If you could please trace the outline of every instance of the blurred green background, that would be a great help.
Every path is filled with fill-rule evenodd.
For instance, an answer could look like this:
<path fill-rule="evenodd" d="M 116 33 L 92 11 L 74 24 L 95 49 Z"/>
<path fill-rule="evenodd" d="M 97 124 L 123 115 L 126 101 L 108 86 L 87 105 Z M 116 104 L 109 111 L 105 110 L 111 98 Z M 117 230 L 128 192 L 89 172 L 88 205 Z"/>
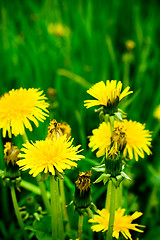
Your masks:
<path fill-rule="evenodd" d="M 88 137 L 94 128 L 99 126 L 99 115 L 92 109 L 85 110 L 83 103 L 84 99 L 89 99 L 86 90 L 96 82 L 114 79 L 122 81 L 124 87 L 130 86 L 134 93 L 123 100 L 121 108 L 127 112 L 128 118 L 146 124 L 146 128 L 153 132 L 152 155 L 141 160 L 137 163 L 131 162 L 127 173 L 132 179 L 131 183 L 125 182 L 123 205 L 130 213 L 137 210 L 145 213 L 138 223 L 146 225 L 145 232 L 139 238 L 146 240 L 160 240 L 160 169 L 159 158 L 160 154 L 159 121 L 153 118 L 154 109 L 160 102 L 160 70 L 159 66 L 160 58 L 160 2 L 155 0 L 129 0 L 114 0 L 110 1 L 102 0 L 79 0 L 75 1 L 71 0 L 26 0 L 22 1 L 18 0 L 11 1 L 0 0 L 0 96 L 14 88 L 38 88 L 43 89 L 51 104 L 50 111 L 50 118 L 55 118 L 59 121 L 64 120 L 71 126 L 75 144 L 81 144 L 87 159 L 79 162 L 78 169 L 66 172 L 65 182 L 67 193 L 66 198 L 68 204 L 71 200 L 74 190 L 74 184 L 79 170 L 84 171 L 90 170 L 96 163 L 95 153 L 88 149 Z M 1 213 L 2 217 L 0 223 L 1 239 L 18 239 L 18 231 L 8 190 L 1 185 L 1 192 L 0 203 L 2 208 Z M 93 186 L 92 193 L 93 200 L 101 209 L 104 205 L 106 186 L 98 184 Z M 42 139 L 46 137 L 49 118 L 36 129 L 32 133 L 27 132 L 31 140 Z M 4 170 L 3 155 L 3 143 L 7 139 L 0 139 L 0 168 Z M 86 220 L 85 229 L 86 239 L 91 239 L 95 236 L 91 232 Z M 24 203 L 24 198 L 32 193 L 23 190 L 19 195 L 20 204 Z M 135 46 L 132 50 L 127 49 L 126 40 L 134 40 Z M 23 173 L 24 179 L 34 183 L 34 180 L 27 173 Z M 76 230 L 76 224 L 73 218 L 78 216 L 72 212 L 71 221 L 74 229 Z M 21 136 L 13 140 L 20 147 L 22 143 Z M 92 182 L 98 175 L 92 172 Z M 53 97 L 53 92 L 50 88 L 54 88 L 56 92 Z M 133 233 L 134 240 L 138 235 Z"/>

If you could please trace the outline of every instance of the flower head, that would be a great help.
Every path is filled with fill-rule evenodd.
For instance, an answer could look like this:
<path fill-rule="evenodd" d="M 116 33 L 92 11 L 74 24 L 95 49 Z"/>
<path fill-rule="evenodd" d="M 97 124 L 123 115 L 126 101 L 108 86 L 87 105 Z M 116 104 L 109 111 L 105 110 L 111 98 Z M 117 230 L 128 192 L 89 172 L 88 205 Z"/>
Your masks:
<path fill-rule="evenodd" d="M 16 163 L 21 167 L 21 170 L 25 170 L 30 169 L 29 174 L 33 174 L 33 177 L 37 176 L 38 174 L 42 172 L 47 173 L 51 173 L 52 175 L 56 175 L 56 171 L 60 172 L 61 174 L 66 169 L 70 169 L 72 166 L 77 167 L 77 163 L 73 162 L 81 159 L 85 157 L 77 154 L 82 151 L 77 149 L 79 149 L 80 145 L 79 145 L 75 147 L 72 145 L 73 139 L 71 140 L 66 138 L 66 135 L 64 135 L 59 138 L 55 138 L 53 142 L 49 139 L 44 140 L 40 141 L 36 141 L 35 143 L 31 143 L 27 142 L 26 144 L 23 144 L 23 148 L 20 150 L 24 153 L 20 153 L 18 157 L 23 158 Z"/>
<path fill-rule="evenodd" d="M 91 203 L 92 200 L 91 195 L 91 181 L 90 179 L 91 175 L 91 171 L 87 171 L 85 174 L 85 172 L 81 172 L 79 173 L 77 181 L 75 183 L 75 192 L 73 201 L 76 208 L 79 212 L 81 215 L 81 210 L 79 209 L 84 209 L 88 207 Z"/>
<path fill-rule="evenodd" d="M 112 140 L 111 138 L 110 123 L 106 124 L 105 122 L 101 123 L 98 129 L 93 129 L 93 134 L 90 138 L 90 140 L 89 147 L 93 149 L 91 150 L 93 151 L 98 149 L 97 153 L 97 157 L 100 157 L 104 155 L 108 152 L 108 150 L 111 145 L 111 140 L 114 141 L 114 147 L 116 143 L 117 144 L 117 148 L 121 148 L 123 144 L 123 153 L 124 157 L 129 157 L 129 159 L 133 159 L 134 156 L 137 162 L 138 161 L 138 157 L 144 158 L 144 152 L 146 152 L 149 156 L 151 153 L 151 151 L 149 147 L 151 147 L 151 133 L 147 130 L 145 129 L 145 125 L 135 121 L 129 121 L 125 120 L 122 122 L 115 121 L 114 131 L 113 133 Z"/>
<path fill-rule="evenodd" d="M 128 239 L 132 240 L 131 234 L 130 234 L 129 230 L 133 230 L 139 232 L 144 232 L 136 227 L 145 227 L 131 222 L 134 220 L 140 217 L 142 214 L 141 212 L 135 212 L 134 214 L 130 215 L 124 215 L 125 211 L 125 209 L 121 209 L 119 208 L 115 213 L 115 217 L 113 231 L 113 235 L 111 235 L 117 239 L 119 238 L 120 231 L 126 239 Z M 96 224 L 91 227 L 93 231 L 100 232 L 98 231 L 103 231 L 103 232 L 108 230 L 109 219 L 109 215 L 110 215 L 109 211 L 105 209 L 100 210 L 102 211 L 98 210 L 98 214 L 100 215 L 94 215 L 94 218 L 89 220 L 90 223 L 94 223 Z"/>
<path fill-rule="evenodd" d="M 25 131 L 25 127 L 32 131 L 32 127 L 29 121 L 33 121 L 38 128 L 38 120 L 43 122 L 48 114 L 47 115 L 48 111 L 47 108 L 49 104 L 45 102 L 46 97 L 43 95 L 43 91 L 39 91 L 39 89 L 30 88 L 28 89 L 29 90 L 20 88 L 15 90 L 13 89 L 7 93 L 4 94 L 0 99 L 0 128 L 3 128 L 3 137 L 7 136 L 6 135 L 6 131 L 8 131 L 9 138 L 10 136 L 11 138 L 11 133 L 15 135 L 16 136 L 19 134 L 23 135 Z"/>
<path fill-rule="evenodd" d="M 61 136 L 66 134 L 67 137 L 70 137 L 71 135 L 71 129 L 69 125 L 65 122 L 58 123 L 55 119 L 54 119 L 50 121 L 50 124 L 48 128 L 48 133 L 47 138 L 51 140 L 54 140 L 54 138 L 61 137 Z"/>
<path fill-rule="evenodd" d="M 53 23 L 51 22 L 48 26 L 48 32 L 49 34 L 53 34 L 59 37 L 68 36 L 70 33 L 70 29 L 66 26 L 64 26 L 60 23 Z"/>
<path fill-rule="evenodd" d="M 132 51 L 132 49 L 134 49 L 136 45 L 134 41 L 132 40 L 127 40 L 125 43 L 125 45 L 128 51 Z"/>
<path fill-rule="evenodd" d="M 18 155 L 20 151 L 19 151 L 18 147 L 14 146 L 13 145 L 11 142 L 7 142 L 4 146 L 4 159 L 8 165 L 8 163 L 11 163 L 13 165 L 15 165 L 17 161 L 18 159 L 19 161 L 19 159 Z"/>
<path fill-rule="evenodd" d="M 154 117 L 159 120 L 160 120 L 160 105 L 158 105 L 154 112 Z"/>
<path fill-rule="evenodd" d="M 90 178 L 91 176 L 91 171 L 88 172 L 88 170 L 86 173 L 82 172 L 79 173 L 78 178 L 76 182 L 76 188 L 79 189 L 80 193 L 85 192 L 88 190 L 90 190 L 91 184 Z"/>
<path fill-rule="evenodd" d="M 90 88 L 87 92 L 89 94 L 95 98 L 97 99 L 95 100 L 86 100 L 84 101 L 84 105 L 88 108 L 95 106 L 101 105 L 108 108 L 113 106 L 117 106 L 120 101 L 126 96 L 132 93 L 134 91 L 129 91 L 130 87 L 126 87 L 122 93 L 121 92 L 122 88 L 122 84 L 120 80 L 117 84 L 117 81 L 115 80 L 110 80 L 112 81 L 107 80 L 106 82 L 106 86 L 105 83 L 102 81 L 97 83 Z"/>

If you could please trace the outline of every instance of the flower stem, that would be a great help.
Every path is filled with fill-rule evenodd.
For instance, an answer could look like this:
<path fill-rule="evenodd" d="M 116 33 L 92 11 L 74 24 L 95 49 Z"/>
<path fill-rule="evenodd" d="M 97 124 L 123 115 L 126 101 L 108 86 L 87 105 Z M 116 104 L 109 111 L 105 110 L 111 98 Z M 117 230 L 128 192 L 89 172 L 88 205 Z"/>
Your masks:
<path fill-rule="evenodd" d="M 18 204 L 17 200 L 14 186 L 12 186 L 10 187 L 11 191 L 11 195 L 14 209 L 17 219 L 19 225 L 23 233 L 25 240 L 29 240 L 28 239 L 25 229 L 24 231 L 24 224 L 20 213 Z"/>
<path fill-rule="evenodd" d="M 58 181 L 56 181 L 54 176 L 51 175 L 50 178 L 50 183 L 51 201 L 51 207 L 52 211 L 51 212 L 51 217 L 52 235 L 52 240 L 55 240 L 59 239 L 60 240 L 64 240 L 64 236 L 63 223 L 62 216 L 61 205 L 59 197 Z"/>
<path fill-rule="evenodd" d="M 52 240 L 57 240 L 58 238 L 58 227 L 57 212 L 57 203 L 58 203 L 56 198 L 57 192 L 56 194 L 57 188 L 54 186 L 57 184 L 54 176 L 51 175 L 50 178 L 50 185 L 51 201 L 51 210 L 52 208 L 51 215 L 51 222 L 52 236 Z"/>
<path fill-rule="evenodd" d="M 28 140 L 28 138 L 25 132 L 24 133 L 22 136 L 23 141 L 25 144 Z"/>
<path fill-rule="evenodd" d="M 110 116 L 110 123 L 111 135 L 111 137 L 114 130 L 114 116 Z"/>
<path fill-rule="evenodd" d="M 66 230 L 69 231 L 70 231 L 70 226 L 69 219 L 66 207 L 65 191 L 64 188 L 64 181 L 60 179 L 59 182 L 60 190 L 60 194 L 62 209 L 62 213 L 64 220 L 66 223 Z"/>
<path fill-rule="evenodd" d="M 108 211 L 110 208 L 111 194 L 111 189 L 112 181 L 110 180 L 109 182 L 108 180 L 107 193 L 105 205 L 105 207 Z"/>
<path fill-rule="evenodd" d="M 58 180 L 56 185 L 57 189 L 57 192 L 56 190 L 57 196 L 58 206 L 57 210 L 58 226 L 59 240 L 64 240 L 64 229 L 63 225 L 62 212 L 62 206 L 63 202 L 60 201 L 59 191 L 58 184 Z"/>
<path fill-rule="evenodd" d="M 41 181 L 39 176 L 36 177 L 37 181 L 37 182 L 41 191 L 42 198 L 45 206 L 47 210 L 48 214 L 51 214 L 51 207 L 48 197 L 46 189 L 44 183 Z"/>
<path fill-rule="evenodd" d="M 109 192 L 110 200 L 110 206 L 109 210 L 110 214 L 109 221 L 108 229 L 107 233 L 106 240 L 112 240 L 113 229 L 114 225 L 115 209 L 115 195 L 116 189 L 112 181 L 113 180 L 110 180 L 111 184 L 110 182 L 111 185 L 109 189 L 107 189 L 111 192 Z"/>
<path fill-rule="evenodd" d="M 78 227 L 77 238 L 80 240 L 82 240 L 83 227 L 83 223 L 84 215 L 82 214 L 83 215 L 79 215 Z"/>

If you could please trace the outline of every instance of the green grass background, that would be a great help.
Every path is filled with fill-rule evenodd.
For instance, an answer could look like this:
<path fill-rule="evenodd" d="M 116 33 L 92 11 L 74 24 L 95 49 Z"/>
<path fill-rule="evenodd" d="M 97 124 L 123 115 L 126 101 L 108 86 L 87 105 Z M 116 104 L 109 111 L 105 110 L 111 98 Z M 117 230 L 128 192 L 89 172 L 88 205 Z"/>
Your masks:
<path fill-rule="evenodd" d="M 160 17 L 159 13 L 160 5 L 158 0 L 135 1 L 119 0 L 108 1 L 104 0 L 79 0 L 75 1 L 71 0 L 39 0 L 26 0 L 22 1 L 18 0 L 10 1 L 0 0 L 0 96 L 14 88 L 41 88 L 47 95 L 47 89 L 51 87 L 57 90 L 57 106 L 51 110 L 50 118 L 55 118 L 59 121 L 63 120 L 70 124 L 72 131 L 72 135 L 75 139 L 74 143 L 82 145 L 86 159 L 79 162 L 78 169 L 66 172 L 65 182 L 67 193 L 67 202 L 71 201 L 74 190 L 74 184 L 79 170 L 84 171 L 90 170 L 92 166 L 96 164 L 95 154 L 88 149 L 88 141 L 87 136 L 91 135 L 92 129 L 98 127 L 99 123 L 98 114 L 92 109 L 85 110 L 83 100 L 90 98 L 85 91 L 96 82 L 114 79 L 122 81 L 125 88 L 128 84 L 135 93 L 127 97 L 122 103 L 122 108 L 128 113 L 128 118 L 146 124 L 146 128 L 153 132 L 152 155 L 144 159 L 140 159 L 138 163 L 131 162 L 132 167 L 128 168 L 128 174 L 132 179 L 132 183 L 125 182 L 123 205 L 131 212 L 138 210 L 144 213 L 139 223 L 146 225 L 145 232 L 139 238 L 146 240 L 152 239 L 159 240 L 160 232 L 160 166 L 159 162 L 160 150 L 159 122 L 153 118 L 153 111 L 160 102 L 160 70 L 159 66 L 160 58 Z M 8 190 L 1 185 L 1 193 L 0 202 L 2 207 L 0 225 L 1 239 L 18 239 L 18 231 Z M 106 188 L 98 184 L 93 186 L 92 191 L 93 200 L 101 209 L 104 205 L 105 193 Z M 60 23 L 70 29 L 70 35 L 61 37 L 49 33 L 47 28 L 50 23 Z M 42 139 L 46 137 L 49 118 L 36 129 L 32 133 L 27 132 L 31 140 Z M 129 39 L 133 40 L 137 45 L 129 56 L 124 42 Z M 98 235 L 93 235 L 85 219 L 84 233 L 89 236 L 83 239 L 98 239 Z M 4 139 L 0 139 L 0 168 L 4 169 L 3 156 L 3 145 Z M 19 199 L 22 204 L 25 197 L 31 193 L 24 190 L 19 195 Z M 74 218 L 78 216 L 72 210 L 71 223 L 76 231 L 76 225 Z M 24 178 L 31 182 L 35 182 L 27 173 L 23 173 Z M 19 147 L 22 141 L 20 137 L 13 140 Z M 98 175 L 92 172 L 92 182 Z M 132 57 L 130 62 L 127 57 Z M 137 235 L 133 234 L 135 240 Z"/>

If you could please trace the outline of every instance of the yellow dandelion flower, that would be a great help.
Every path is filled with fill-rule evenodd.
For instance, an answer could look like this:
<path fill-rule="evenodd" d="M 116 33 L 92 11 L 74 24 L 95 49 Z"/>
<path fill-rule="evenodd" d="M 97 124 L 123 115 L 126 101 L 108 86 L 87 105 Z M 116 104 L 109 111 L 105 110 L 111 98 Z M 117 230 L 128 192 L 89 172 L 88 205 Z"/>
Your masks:
<path fill-rule="evenodd" d="M 125 45 L 128 51 L 130 51 L 135 48 L 136 45 L 134 41 L 132 40 L 127 40 L 125 43 Z"/>
<path fill-rule="evenodd" d="M 92 151 L 98 150 L 96 154 L 96 155 L 98 158 L 106 154 L 106 149 L 108 149 L 111 143 L 111 135 L 110 124 L 108 123 L 102 122 L 99 127 L 98 129 L 95 129 L 92 131 L 93 135 L 89 137 L 89 147 L 92 148 Z"/>
<path fill-rule="evenodd" d="M 66 26 L 64 26 L 60 23 L 51 23 L 53 22 L 49 23 L 49 24 L 47 28 L 49 34 L 53 34 L 59 37 L 68 36 L 70 33 L 70 29 Z"/>
<path fill-rule="evenodd" d="M 125 120 L 122 122 L 115 121 L 114 131 L 116 132 L 117 130 L 122 128 L 123 126 L 123 132 L 122 139 L 117 138 L 117 141 L 121 141 L 124 139 L 124 133 L 126 134 L 125 139 L 125 146 L 123 152 L 124 157 L 129 157 L 129 159 L 133 159 L 135 157 L 136 161 L 138 161 L 138 157 L 144 158 L 144 153 L 145 151 L 148 155 L 152 154 L 150 149 L 151 145 L 151 133 L 147 130 L 145 129 L 145 125 L 135 121 L 129 121 Z M 98 150 L 96 154 L 98 158 L 104 155 L 105 155 L 111 144 L 111 138 L 110 123 L 106 124 L 104 121 L 103 123 L 101 123 L 98 129 L 96 129 L 92 130 L 93 134 L 90 138 L 90 140 L 89 147 L 92 148 L 92 151 Z M 119 142 L 116 144 L 120 146 Z"/>
<path fill-rule="evenodd" d="M 116 238 L 117 239 L 119 239 L 119 236 L 121 232 L 125 238 L 128 239 L 132 240 L 131 234 L 130 234 L 129 230 L 133 230 L 139 232 L 144 232 L 136 227 L 145 227 L 145 226 L 133 223 L 131 222 L 134 220 L 140 217 L 142 214 L 141 212 L 137 212 L 137 210 L 134 214 L 130 215 L 124 215 L 125 211 L 125 209 L 121 209 L 119 208 L 115 213 L 115 218 L 114 223 L 113 232 L 112 236 Z M 91 227 L 92 229 L 92 230 L 96 232 L 103 231 L 103 232 L 108 230 L 109 219 L 109 215 L 110 215 L 109 211 L 105 209 L 100 210 L 102 211 L 98 210 L 98 214 L 100 215 L 94 215 L 94 218 L 89 220 L 90 223 L 94 223 L 96 224 Z"/>
<path fill-rule="evenodd" d="M 134 91 L 129 91 L 130 87 L 126 87 L 122 93 L 121 92 L 122 88 L 122 84 L 120 80 L 117 84 L 117 81 L 115 80 L 110 80 L 112 81 L 107 80 L 106 82 L 106 86 L 105 83 L 102 81 L 97 83 L 90 88 L 87 92 L 89 94 L 98 100 L 85 100 L 84 103 L 84 107 L 85 105 L 87 109 L 88 108 L 95 106 L 101 105 L 107 107 L 114 106 L 118 104 L 124 97 L 132 93 Z"/>
<path fill-rule="evenodd" d="M 15 90 L 13 89 L 7 93 L 4 94 L 0 99 L 0 126 L 3 130 L 3 137 L 7 136 L 6 135 L 7 130 L 8 132 L 9 137 L 11 137 L 11 133 L 17 136 L 18 134 L 23 135 L 25 131 L 25 128 L 27 128 L 31 131 L 32 131 L 32 127 L 29 121 L 33 121 L 38 128 L 39 125 L 37 120 L 43 122 L 48 114 L 47 115 L 48 111 L 47 108 L 49 104 L 45 102 L 46 98 L 43 94 L 43 91 L 39 91 L 39 89 L 29 88 L 28 90 L 26 89 L 21 88 Z"/>
<path fill-rule="evenodd" d="M 158 105 L 154 112 L 154 117 L 158 119 L 159 121 L 160 119 L 160 105 Z"/>
<path fill-rule="evenodd" d="M 61 173 L 66 169 L 70 169 L 72 166 L 77 167 L 77 163 L 73 162 L 81 159 L 85 157 L 83 155 L 79 155 L 77 154 L 83 150 L 78 150 L 80 146 L 81 145 L 79 145 L 75 147 L 72 145 L 73 139 L 67 139 L 65 134 L 59 138 L 55 138 L 54 141 L 50 141 L 50 139 L 48 139 L 40 141 L 36 141 L 35 143 L 31 143 L 27 142 L 28 143 L 23 144 L 23 148 L 20 150 L 24 153 L 20 153 L 18 157 L 23 158 L 16 163 L 21 167 L 21 170 L 26 171 L 24 170 L 30 169 L 29 174 L 33 174 L 33 177 L 36 177 L 39 173 L 43 172 L 46 173 L 50 173 L 55 176 L 55 170 L 56 170 Z"/>

